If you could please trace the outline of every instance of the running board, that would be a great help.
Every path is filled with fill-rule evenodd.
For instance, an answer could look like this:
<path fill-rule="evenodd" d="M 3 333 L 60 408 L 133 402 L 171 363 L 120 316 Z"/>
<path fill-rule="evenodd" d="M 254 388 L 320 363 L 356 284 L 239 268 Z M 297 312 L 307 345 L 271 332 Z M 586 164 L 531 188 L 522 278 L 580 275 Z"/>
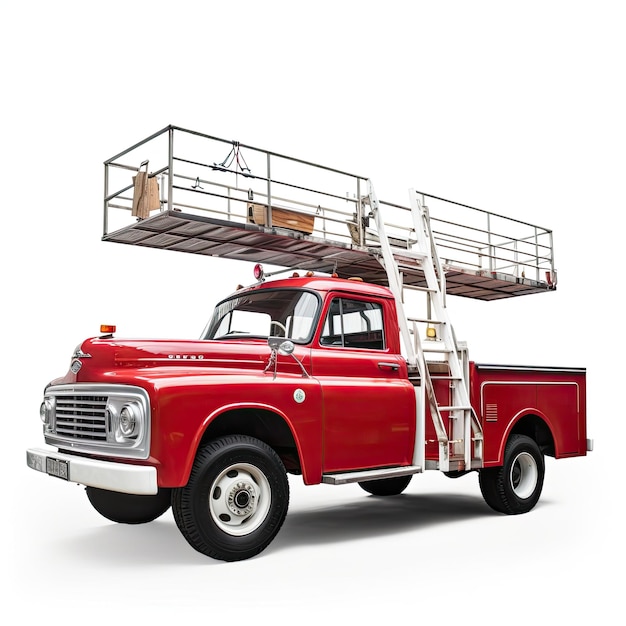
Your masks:
<path fill-rule="evenodd" d="M 380 469 L 361 471 L 322 475 L 322 483 L 336 485 L 358 482 L 391 478 L 415 474 L 423 471 L 422 466 L 408 466 Z"/>

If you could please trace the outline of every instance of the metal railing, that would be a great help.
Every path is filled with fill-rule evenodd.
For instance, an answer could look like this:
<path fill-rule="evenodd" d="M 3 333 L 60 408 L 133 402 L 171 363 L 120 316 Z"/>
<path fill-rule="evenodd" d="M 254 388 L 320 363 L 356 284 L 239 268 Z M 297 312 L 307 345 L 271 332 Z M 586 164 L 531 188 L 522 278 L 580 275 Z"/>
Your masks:
<path fill-rule="evenodd" d="M 552 282 L 556 280 L 554 263 L 552 230 L 491 212 L 419 192 L 422 196 L 423 202 L 429 206 L 430 220 L 439 255 L 445 265 L 465 267 L 481 272 L 510 274 L 520 278 L 530 278 L 540 281 Z"/>
<path fill-rule="evenodd" d="M 366 200 L 368 178 L 277 153 L 174 126 L 168 126 L 105 161 L 103 235 L 126 228 L 147 217 L 134 215 L 133 208 L 138 197 L 133 180 L 143 168 L 158 184 L 158 200 L 148 216 L 164 211 L 179 211 L 239 224 L 252 222 L 268 227 L 291 227 L 312 237 L 361 248 L 372 248 L 378 245 L 376 229 Z M 552 232 L 544 228 L 420 192 L 428 207 L 433 235 L 443 265 L 479 272 L 503 273 L 540 280 L 554 280 Z M 388 238 L 394 246 L 410 248 L 416 240 L 408 207 L 379 200 Z M 285 215 L 294 217 L 287 225 L 282 221 Z"/>

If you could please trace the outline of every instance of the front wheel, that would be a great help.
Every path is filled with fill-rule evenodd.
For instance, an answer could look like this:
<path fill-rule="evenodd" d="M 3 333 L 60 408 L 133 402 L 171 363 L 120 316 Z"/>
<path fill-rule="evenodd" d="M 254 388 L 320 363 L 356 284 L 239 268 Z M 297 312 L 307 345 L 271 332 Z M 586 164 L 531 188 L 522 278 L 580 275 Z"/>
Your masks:
<path fill-rule="evenodd" d="M 97 512 L 106 518 L 117 523 L 138 524 L 150 522 L 161 516 L 171 507 L 171 489 L 160 488 L 156 495 L 136 495 L 110 491 L 88 486 L 85 491 L 90 502 Z"/>
<path fill-rule="evenodd" d="M 249 558 L 263 551 L 273 540 L 283 523 L 287 512 L 289 499 L 289 486 L 285 469 L 280 459 L 273 449 L 259 440 L 245 435 L 233 435 L 214 440 L 200 449 L 194 463 L 188 484 L 174 491 L 172 502 L 174 517 L 179 529 L 189 544 L 198 551 L 213 558 L 226 561 L 235 561 Z"/>
<path fill-rule="evenodd" d="M 481 491 L 486 503 L 496 511 L 508 514 L 519 514 L 528 512 L 535 506 L 539 499 L 542 489 L 545 471 L 544 457 L 537 444 L 533 439 L 524 435 L 512 435 L 506 445 L 503 466 L 479 470 L 479 482 Z"/>

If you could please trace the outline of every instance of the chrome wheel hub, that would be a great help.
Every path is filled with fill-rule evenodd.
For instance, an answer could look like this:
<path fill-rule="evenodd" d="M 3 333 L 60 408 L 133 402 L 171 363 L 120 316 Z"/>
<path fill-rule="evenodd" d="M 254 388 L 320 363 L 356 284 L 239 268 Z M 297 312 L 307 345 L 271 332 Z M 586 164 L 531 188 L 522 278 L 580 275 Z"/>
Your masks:
<path fill-rule="evenodd" d="M 539 474 L 535 458 L 527 452 L 522 452 L 516 456 L 511 466 L 510 477 L 509 477 L 511 486 L 516 496 L 522 499 L 526 499 L 532 495 L 538 482 Z"/>
<path fill-rule="evenodd" d="M 226 533 L 233 536 L 242 536 L 250 533 L 257 529 L 264 521 L 269 511 L 271 500 L 271 492 L 268 480 L 264 473 L 258 468 L 253 465 L 245 463 L 238 463 L 225 468 L 214 481 L 209 492 L 209 509 L 212 519 L 219 528 Z"/>
<path fill-rule="evenodd" d="M 235 515 L 240 516 L 248 516 L 255 508 L 256 504 L 257 494 L 254 485 L 249 482 L 237 482 L 230 490 L 227 497 L 227 502 L 229 510 Z"/>

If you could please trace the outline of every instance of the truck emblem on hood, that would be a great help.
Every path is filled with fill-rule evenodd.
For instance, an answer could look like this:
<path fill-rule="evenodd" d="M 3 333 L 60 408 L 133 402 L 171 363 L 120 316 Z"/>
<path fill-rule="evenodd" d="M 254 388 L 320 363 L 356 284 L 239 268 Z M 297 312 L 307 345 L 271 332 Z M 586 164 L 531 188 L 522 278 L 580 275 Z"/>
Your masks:
<path fill-rule="evenodd" d="M 82 366 L 82 361 L 79 359 L 91 358 L 91 355 L 89 353 L 83 352 L 80 346 L 78 346 L 73 353 L 71 362 L 70 369 L 73 374 L 77 374 Z"/>
<path fill-rule="evenodd" d="M 169 354 L 167 359 L 186 360 L 202 360 L 204 357 L 204 355 L 198 355 L 176 354 Z"/>

